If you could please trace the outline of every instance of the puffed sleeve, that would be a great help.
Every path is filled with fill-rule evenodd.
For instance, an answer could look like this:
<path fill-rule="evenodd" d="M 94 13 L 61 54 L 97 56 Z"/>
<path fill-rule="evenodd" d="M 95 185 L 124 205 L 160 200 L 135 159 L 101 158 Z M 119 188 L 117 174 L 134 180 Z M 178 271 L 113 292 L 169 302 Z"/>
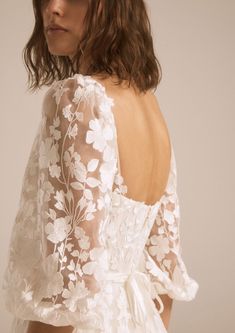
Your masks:
<path fill-rule="evenodd" d="M 45 98 L 39 150 L 38 173 L 37 216 L 37 233 L 40 246 L 40 259 L 30 272 L 24 272 L 24 288 L 20 305 L 15 311 L 16 316 L 27 320 L 38 321 L 56 326 L 76 326 L 88 328 L 99 326 L 99 310 L 94 310 L 99 302 L 102 277 L 107 267 L 106 252 L 102 236 L 102 227 L 109 215 L 112 188 L 116 167 L 115 152 L 113 137 L 113 131 L 107 111 L 112 103 L 104 94 L 100 86 L 87 78 L 85 83 L 80 75 L 56 83 Z"/>
<path fill-rule="evenodd" d="M 177 174 L 175 157 L 173 147 L 172 148 L 171 168 L 167 186 L 165 192 L 160 201 L 159 209 L 144 249 L 144 258 L 145 268 L 150 278 L 152 290 L 152 299 L 156 298 L 159 300 L 158 294 L 165 294 L 174 299 L 188 301 L 192 300 L 195 296 L 199 287 L 198 283 L 188 274 L 187 269 L 182 256 L 182 249 L 180 235 L 180 214 L 179 199 L 177 191 Z"/>

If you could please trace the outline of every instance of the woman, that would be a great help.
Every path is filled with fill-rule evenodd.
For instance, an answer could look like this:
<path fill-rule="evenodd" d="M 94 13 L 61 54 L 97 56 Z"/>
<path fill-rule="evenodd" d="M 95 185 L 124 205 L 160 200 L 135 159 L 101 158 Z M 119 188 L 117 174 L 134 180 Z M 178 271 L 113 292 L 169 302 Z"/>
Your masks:
<path fill-rule="evenodd" d="M 35 89 L 45 85 L 51 85 L 43 101 L 42 118 L 31 151 L 24 177 L 19 210 L 12 233 L 9 255 L 9 262 L 5 275 L 4 286 L 6 306 L 15 316 L 11 332 L 24 333 L 97 333 L 164 333 L 168 328 L 173 299 L 190 301 L 194 298 L 198 288 L 197 282 L 188 276 L 181 254 L 179 235 L 179 206 L 176 185 L 176 165 L 174 152 L 166 125 L 153 92 L 160 81 L 160 66 L 154 54 L 149 23 L 144 2 L 140 0 L 34 0 L 35 26 L 33 33 L 24 50 L 24 58 L 29 74 L 30 88 Z"/>

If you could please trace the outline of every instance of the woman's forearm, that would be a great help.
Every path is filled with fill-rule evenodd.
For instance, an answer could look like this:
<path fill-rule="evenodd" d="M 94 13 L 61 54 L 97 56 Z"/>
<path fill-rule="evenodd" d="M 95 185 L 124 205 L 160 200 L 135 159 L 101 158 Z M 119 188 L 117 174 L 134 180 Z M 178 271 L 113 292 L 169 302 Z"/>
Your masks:
<path fill-rule="evenodd" d="M 164 310 L 160 315 L 166 329 L 168 330 L 171 314 L 172 307 L 173 301 L 172 297 L 171 299 L 167 294 L 161 294 L 163 295 L 159 295 L 162 301 L 164 306 Z M 157 308 L 158 310 L 159 308 L 159 304 L 157 300 L 154 300 L 155 304 Z"/>
<path fill-rule="evenodd" d="M 59 327 L 39 322 L 34 321 L 30 321 L 28 326 L 27 333 L 72 333 L 74 329 L 74 327 L 70 326 Z"/>

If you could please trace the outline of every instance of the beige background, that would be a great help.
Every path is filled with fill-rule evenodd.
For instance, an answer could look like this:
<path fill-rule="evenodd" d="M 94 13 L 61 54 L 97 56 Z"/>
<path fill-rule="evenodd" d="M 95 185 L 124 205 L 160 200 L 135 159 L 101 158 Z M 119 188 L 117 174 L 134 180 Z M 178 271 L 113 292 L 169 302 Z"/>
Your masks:
<path fill-rule="evenodd" d="M 234 147 L 235 137 L 234 95 L 235 91 L 235 0 L 182 0 L 172 1 L 148 0 L 151 16 L 152 27 L 155 38 L 156 51 L 163 68 L 163 79 L 156 93 L 163 113 L 166 119 L 175 149 L 178 172 L 178 188 L 181 204 L 181 238 L 184 258 L 189 274 L 198 281 L 200 287 L 196 299 L 191 302 L 174 301 L 169 333 L 218 333 L 235 331 L 234 315 L 235 303 L 235 277 L 233 241 L 235 231 L 234 227 L 235 207 L 234 200 L 235 178 L 233 173 L 235 169 Z M 0 81 L 1 101 L 0 138 L 1 152 L 0 177 L 1 187 L 0 280 L 6 263 L 6 255 L 10 234 L 17 208 L 22 178 L 31 145 L 39 119 L 43 91 L 35 95 L 31 95 L 26 92 L 26 75 L 21 58 L 21 50 L 32 30 L 33 20 L 30 0 L 13 2 L 5 1 L 1 3 L 0 32 L 1 42 Z M 1 331 L 8 333 L 11 317 L 5 310 L 1 299 L 0 306 Z"/>

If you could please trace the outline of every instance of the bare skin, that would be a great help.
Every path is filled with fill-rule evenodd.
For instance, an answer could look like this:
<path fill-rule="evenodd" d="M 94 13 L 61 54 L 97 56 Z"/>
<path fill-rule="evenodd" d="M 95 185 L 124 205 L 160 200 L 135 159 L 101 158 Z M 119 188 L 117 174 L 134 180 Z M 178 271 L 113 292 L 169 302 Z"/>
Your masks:
<path fill-rule="evenodd" d="M 167 331 L 169 329 L 169 325 L 171 316 L 173 301 L 173 299 L 169 297 L 170 296 L 163 294 L 165 295 L 159 295 L 164 305 L 164 309 L 162 313 L 160 315 L 164 325 Z M 157 301 L 154 301 L 157 308 L 158 309 L 159 309 L 159 305 Z"/>
<path fill-rule="evenodd" d="M 39 322 L 32 322 L 32 320 L 29 324 L 28 328 L 27 333 L 72 333 L 72 332 L 74 328 L 71 326 L 58 327 L 46 324 Z"/>
<path fill-rule="evenodd" d="M 114 84 L 114 78 L 101 79 L 97 76 L 93 78 L 100 82 L 106 89 L 107 95 L 114 99 L 114 104 L 113 111 L 117 130 L 117 134 L 121 171 L 128 189 L 126 196 L 138 201 L 143 201 L 147 204 L 151 205 L 160 199 L 165 189 L 169 173 L 171 153 L 170 150 L 170 139 L 167 127 L 159 106 L 157 99 L 153 93 L 149 91 L 145 94 L 137 94 L 133 87 L 128 88 L 124 82 L 120 87 Z"/>
<path fill-rule="evenodd" d="M 128 189 L 126 196 L 138 201 L 143 201 L 147 204 L 151 205 L 157 202 L 161 197 L 165 189 L 170 169 L 171 148 L 168 130 L 157 100 L 154 94 L 150 91 L 145 94 L 138 94 L 132 87 L 128 88 L 124 83 L 120 86 L 115 85 L 113 81 L 114 78 L 102 79 L 97 76 L 93 79 L 95 79 L 105 86 L 108 96 L 112 97 L 114 101 L 113 113 L 117 130 L 118 147 L 121 167 L 121 172 Z M 78 41 L 81 35 L 83 21 L 87 7 L 87 1 L 83 0 L 76 2 L 69 2 L 65 0 L 44 0 L 42 10 L 43 20 L 45 28 L 51 23 L 54 23 L 64 27 L 65 31 L 59 31 L 45 30 L 45 36 L 48 46 L 50 52 L 55 55 L 66 55 L 72 58 L 76 49 Z M 57 327 L 39 322 L 30 321 L 28 326 L 27 333 L 72 333 L 73 326 Z M 166 328 L 168 328 L 173 300 L 166 295 L 160 295 L 164 305 L 164 310 L 161 317 Z M 157 309 L 160 305 L 156 303 Z"/>

